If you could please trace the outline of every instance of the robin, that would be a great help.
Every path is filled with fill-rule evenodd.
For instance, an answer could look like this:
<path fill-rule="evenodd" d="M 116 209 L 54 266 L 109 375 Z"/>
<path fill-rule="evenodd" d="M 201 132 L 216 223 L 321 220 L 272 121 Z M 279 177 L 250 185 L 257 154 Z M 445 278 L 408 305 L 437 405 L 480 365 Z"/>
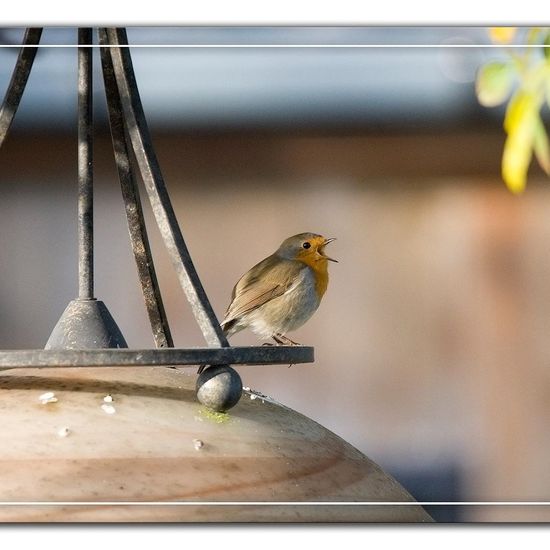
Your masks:
<path fill-rule="evenodd" d="M 320 235 L 312 233 L 302 233 L 286 239 L 274 253 L 250 269 L 246 274 L 242 276 L 233 289 L 231 301 L 221 325 L 224 332 L 228 337 L 248 327 L 262 339 L 273 338 L 277 344 L 299 345 L 286 337 L 286 333 L 295 330 L 304 324 L 318 308 L 328 286 L 328 261 L 337 262 L 325 254 L 325 246 L 336 239 L 326 239 Z"/>
<path fill-rule="evenodd" d="M 253 267 L 239 279 L 233 290 L 230 304 L 220 327 L 228 337 L 248 327 L 262 339 L 273 338 L 278 345 L 300 345 L 287 337 L 286 333 L 295 330 L 304 324 L 318 308 L 328 285 L 328 261 L 338 262 L 325 254 L 325 247 L 336 239 L 332 238 L 327 239 L 320 235 L 312 233 L 302 233 L 286 239 L 274 253 Z M 206 367 L 201 365 L 199 373 Z"/>

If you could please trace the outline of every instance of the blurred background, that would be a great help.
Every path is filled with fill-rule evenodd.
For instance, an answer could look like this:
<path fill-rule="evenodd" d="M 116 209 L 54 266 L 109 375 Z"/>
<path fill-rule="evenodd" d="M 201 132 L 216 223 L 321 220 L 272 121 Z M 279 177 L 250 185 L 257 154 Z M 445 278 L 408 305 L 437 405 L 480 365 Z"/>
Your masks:
<path fill-rule="evenodd" d="M 250 267 L 276 249 L 285 237 L 307 230 L 338 238 L 329 252 L 341 262 L 332 266 L 328 292 L 318 313 L 291 338 L 316 347 L 315 365 L 239 368 L 243 383 L 322 423 L 373 459 L 422 501 L 550 501 L 550 342 L 546 332 L 550 322 L 550 188 L 541 170 L 533 168 L 525 195 L 513 196 L 500 180 L 503 110 L 479 107 L 473 90 L 478 65 L 503 54 L 483 47 L 272 48 L 199 47 L 230 45 L 489 45 L 486 28 L 292 27 L 129 28 L 129 43 L 144 46 L 132 50 L 137 79 L 156 149 L 178 218 L 197 268 L 219 318 L 224 314 L 234 282 Z M 67 303 L 77 295 L 76 188 L 76 50 L 50 47 L 40 49 L 11 134 L 0 152 L 0 348 L 42 348 Z M 108 306 L 132 348 L 153 346 L 127 233 L 125 215 L 113 159 L 96 50 L 96 141 L 95 145 L 96 293 Z M 203 342 L 147 208 L 150 237 L 168 315 L 177 346 L 197 346 Z M 439 521 L 550 520 L 545 508 L 439 506 L 428 510 Z M 7 87 L 19 49 L 0 48 L 0 90 Z M 45 45 L 76 44 L 75 29 L 47 28 L 42 38 Z M 23 29 L 0 29 L 1 44 L 21 44 Z M 253 333 L 235 335 L 233 344 L 257 344 Z M 158 47 L 189 43 L 195 48 Z"/>

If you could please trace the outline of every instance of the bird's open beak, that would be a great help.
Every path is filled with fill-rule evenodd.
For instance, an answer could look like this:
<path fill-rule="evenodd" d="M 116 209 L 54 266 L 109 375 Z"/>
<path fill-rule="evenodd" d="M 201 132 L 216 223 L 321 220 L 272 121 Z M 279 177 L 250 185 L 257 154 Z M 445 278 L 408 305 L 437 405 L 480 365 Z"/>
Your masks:
<path fill-rule="evenodd" d="M 328 238 L 330 239 L 326 239 L 322 246 L 320 251 L 321 255 L 325 257 L 328 260 L 333 262 L 338 263 L 338 260 L 336 260 L 326 255 L 324 249 L 325 246 L 336 240 L 336 238 Z"/>

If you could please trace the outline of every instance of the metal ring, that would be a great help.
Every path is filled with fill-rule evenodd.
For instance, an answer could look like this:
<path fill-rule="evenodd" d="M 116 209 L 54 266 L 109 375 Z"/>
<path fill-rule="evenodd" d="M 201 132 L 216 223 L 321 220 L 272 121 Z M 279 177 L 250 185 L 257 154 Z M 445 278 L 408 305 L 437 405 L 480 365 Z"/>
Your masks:
<path fill-rule="evenodd" d="M 139 349 L 47 350 L 0 350 L 0 368 L 87 367 L 98 367 L 115 366 L 124 367 L 157 366 L 200 365 L 223 365 L 227 364 L 242 365 L 258 365 L 310 363 L 314 361 L 314 348 L 307 346 L 256 346 L 252 347 L 198 348 Z"/>

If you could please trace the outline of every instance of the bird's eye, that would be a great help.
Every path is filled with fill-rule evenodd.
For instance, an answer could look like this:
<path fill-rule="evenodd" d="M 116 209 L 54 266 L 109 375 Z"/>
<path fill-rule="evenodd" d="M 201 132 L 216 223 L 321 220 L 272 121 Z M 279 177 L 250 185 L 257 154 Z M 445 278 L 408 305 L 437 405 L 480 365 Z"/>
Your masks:
<path fill-rule="evenodd" d="M 304 249 L 309 249 L 311 246 L 312 245 L 308 242 L 304 242 L 302 246 L 303 246 Z"/>

